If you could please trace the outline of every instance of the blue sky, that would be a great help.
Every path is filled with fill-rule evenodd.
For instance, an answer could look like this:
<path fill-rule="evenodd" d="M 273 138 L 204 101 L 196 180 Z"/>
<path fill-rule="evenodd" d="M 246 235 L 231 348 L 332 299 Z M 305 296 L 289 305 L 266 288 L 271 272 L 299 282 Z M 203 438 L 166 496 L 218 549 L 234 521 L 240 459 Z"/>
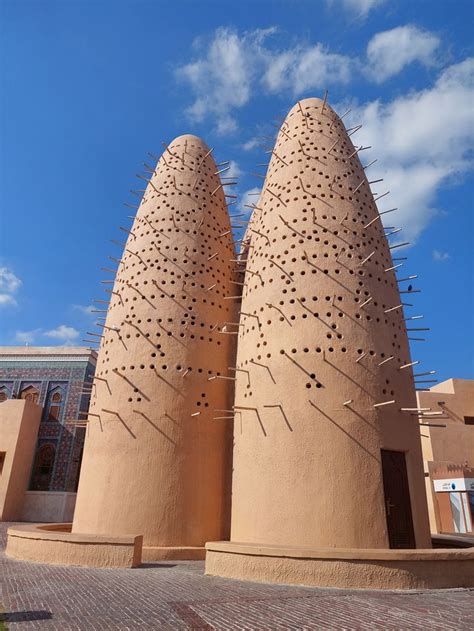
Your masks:
<path fill-rule="evenodd" d="M 160 155 L 163 142 L 183 133 L 202 135 L 219 160 L 232 160 L 235 174 L 239 176 L 239 205 L 245 205 L 246 193 L 261 183 L 249 174 L 265 159 L 261 136 L 274 134 L 273 118 L 282 117 L 299 98 L 322 95 L 328 88 L 330 104 L 341 114 L 349 108 L 348 124 L 363 124 L 353 142 L 372 146 L 367 159 L 378 159 L 370 175 L 384 177 L 384 190 L 392 191 L 379 209 L 398 207 L 397 217 L 388 224 L 404 227 L 404 240 L 411 241 L 402 275 L 419 274 L 415 284 L 422 289 L 410 314 L 424 314 L 424 326 L 432 327 L 425 342 L 412 342 L 412 355 L 427 370 L 436 369 L 440 378 L 473 378 L 473 202 L 474 65 L 470 27 L 474 18 L 472 1 L 331 0 L 149 1 L 2 0 L 1 21 L 0 121 L 1 125 L 0 202 L 2 221 L 0 261 L 0 344 L 78 344 L 95 325 L 90 310 L 93 298 L 102 298 L 100 284 L 108 255 L 120 254 L 109 239 L 121 238 L 118 226 L 128 226 L 126 202 L 134 203 L 128 189 L 138 188 L 136 176 L 148 151 Z"/>

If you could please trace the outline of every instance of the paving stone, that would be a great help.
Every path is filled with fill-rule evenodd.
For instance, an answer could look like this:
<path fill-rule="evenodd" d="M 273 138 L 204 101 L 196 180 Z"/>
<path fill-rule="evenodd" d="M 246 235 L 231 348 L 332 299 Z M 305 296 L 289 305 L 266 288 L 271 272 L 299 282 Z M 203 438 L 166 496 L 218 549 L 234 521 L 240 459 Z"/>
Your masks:
<path fill-rule="evenodd" d="M 186 561 L 151 563 L 136 569 L 100 569 L 44 565 L 12 560 L 0 552 L 0 577 L 2 588 L 0 603 L 9 630 L 106 631 L 124 631 L 140 629 L 181 630 L 255 631 L 308 630 L 396 630 L 469 631 L 474 630 L 474 590 L 464 589 L 408 592 L 328 589 L 254 583 L 204 576 L 204 562 Z M 8 524 L 0 524 L 0 540 L 4 546 Z"/>

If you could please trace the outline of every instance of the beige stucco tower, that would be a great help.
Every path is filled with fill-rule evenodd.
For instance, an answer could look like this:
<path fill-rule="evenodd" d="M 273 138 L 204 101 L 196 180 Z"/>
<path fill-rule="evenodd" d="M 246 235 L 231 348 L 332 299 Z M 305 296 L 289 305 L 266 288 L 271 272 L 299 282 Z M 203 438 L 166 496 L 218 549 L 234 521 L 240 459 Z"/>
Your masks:
<path fill-rule="evenodd" d="M 293 107 L 279 131 L 261 193 L 245 236 L 250 240 L 242 266 L 246 265 L 238 343 L 234 438 L 231 543 L 207 543 L 206 572 L 234 577 L 324 585 L 367 586 L 404 586 L 421 584 L 400 569 L 401 552 L 389 548 L 431 549 L 413 372 L 407 337 L 406 290 L 401 295 L 391 252 L 396 243 L 390 245 L 357 148 L 336 113 L 321 99 L 306 99 Z"/>
<path fill-rule="evenodd" d="M 171 142 L 154 169 L 149 168 L 149 181 L 120 259 L 103 330 L 72 533 L 91 533 L 99 535 L 144 534 L 144 558 L 197 557 L 207 539 L 228 537 L 229 512 L 228 508 L 232 431 L 231 420 L 213 421 L 214 409 L 227 409 L 232 403 L 233 381 L 218 378 L 234 365 L 235 336 L 222 334 L 226 321 L 234 321 L 234 301 L 226 299 L 233 291 L 234 250 L 224 193 L 211 152 L 201 139 L 187 134 Z"/>
<path fill-rule="evenodd" d="M 390 250 L 370 187 L 356 150 L 334 110 L 316 98 L 297 104 L 289 113 L 277 138 L 261 195 L 249 227 L 250 244 L 242 302 L 237 367 L 250 373 L 237 372 L 232 519 L 232 540 L 285 545 L 375 548 L 389 548 L 381 453 L 383 449 L 405 453 L 416 546 L 430 547 L 418 422 L 415 414 L 416 400 L 402 304 Z"/>

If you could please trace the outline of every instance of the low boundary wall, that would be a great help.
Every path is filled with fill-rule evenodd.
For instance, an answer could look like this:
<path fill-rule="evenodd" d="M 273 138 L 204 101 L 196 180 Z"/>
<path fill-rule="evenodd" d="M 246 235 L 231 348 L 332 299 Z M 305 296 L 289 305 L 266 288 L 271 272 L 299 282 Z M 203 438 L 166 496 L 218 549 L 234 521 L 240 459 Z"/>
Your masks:
<path fill-rule="evenodd" d="M 428 589 L 474 587 L 474 549 L 433 549 L 399 550 L 377 549 L 311 549 L 226 542 L 211 542 L 206 544 L 206 574 L 242 580 L 324 587 L 380 589 Z"/>

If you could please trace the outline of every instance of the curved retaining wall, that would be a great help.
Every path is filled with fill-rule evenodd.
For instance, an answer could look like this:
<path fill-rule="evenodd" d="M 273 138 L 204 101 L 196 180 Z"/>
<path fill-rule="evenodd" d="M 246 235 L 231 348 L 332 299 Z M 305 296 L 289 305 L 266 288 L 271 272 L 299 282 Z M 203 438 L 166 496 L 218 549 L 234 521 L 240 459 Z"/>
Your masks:
<path fill-rule="evenodd" d="M 71 524 L 29 524 L 29 525 L 9 527 L 6 551 L 7 556 L 17 559 L 31 562 L 66 565 L 75 565 L 93 567 L 128 568 L 140 566 L 143 536 L 128 536 L 112 537 L 78 534 L 71 533 Z"/>
<path fill-rule="evenodd" d="M 474 550 L 428 550 L 330 549 L 289 548 L 282 546 L 262 546 L 255 544 L 215 542 L 206 544 L 206 574 L 245 580 L 324 587 L 380 589 L 432 589 L 474 586 Z"/>

